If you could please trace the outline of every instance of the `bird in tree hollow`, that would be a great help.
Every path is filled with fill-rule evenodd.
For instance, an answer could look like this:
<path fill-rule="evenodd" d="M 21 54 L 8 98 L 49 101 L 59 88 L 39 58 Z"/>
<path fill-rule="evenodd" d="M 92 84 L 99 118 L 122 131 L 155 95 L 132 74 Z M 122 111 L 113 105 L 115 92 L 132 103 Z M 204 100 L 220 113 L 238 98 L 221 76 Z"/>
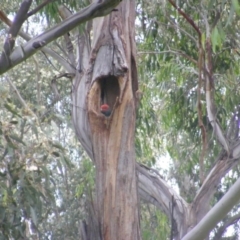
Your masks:
<path fill-rule="evenodd" d="M 100 109 L 101 113 L 105 115 L 107 117 L 109 117 L 111 114 L 111 112 L 110 108 L 108 104 L 104 104 L 102 105 L 101 105 Z"/>

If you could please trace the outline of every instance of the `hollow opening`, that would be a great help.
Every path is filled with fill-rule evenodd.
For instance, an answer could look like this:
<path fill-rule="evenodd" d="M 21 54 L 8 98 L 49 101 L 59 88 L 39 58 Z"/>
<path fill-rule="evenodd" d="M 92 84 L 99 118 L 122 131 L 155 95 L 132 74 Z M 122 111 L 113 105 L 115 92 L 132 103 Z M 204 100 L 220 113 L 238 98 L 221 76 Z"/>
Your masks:
<path fill-rule="evenodd" d="M 104 76 L 99 79 L 100 89 L 100 104 L 101 106 L 105 104 L 107 104 L 109 107 L 111 111 L 112 111 L 118 97 L 119 97 L 120 93 L 120 89 L 119 85 L 118 78 L 114 76 Z"/>

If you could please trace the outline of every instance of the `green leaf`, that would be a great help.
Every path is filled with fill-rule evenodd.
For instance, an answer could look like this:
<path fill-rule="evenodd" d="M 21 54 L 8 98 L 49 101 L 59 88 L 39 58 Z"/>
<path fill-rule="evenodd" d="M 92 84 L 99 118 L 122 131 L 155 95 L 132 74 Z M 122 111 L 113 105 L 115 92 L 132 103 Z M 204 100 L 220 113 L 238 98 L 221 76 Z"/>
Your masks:
<path fill-rule="evenodd" d="M 57 152 L 53 151 L 52 154 L 57 157 L 59 157 L 61 155 Z"/>
<path fill-rule="evenodd" d="M 20 143 L 21 143 L 26 146 L 25 142 L 23 142 L 21 138 L 16 135 L 17 134 L 11 133 L 13 134 L 9 134 L 9 137 L 14 140 Z"/>
<path fill-rule="evenodd" d="M 65 155 L 63 156 L 66 164 L 69 168 L 74 167 L 74 166 L 71 161 L 68 157 L 68 156 Z"/>
<path fill-rule="evenodd" d="M 240 14 L 240 6 L 238 0 L 232 0 L 232 2 L 234 9 L 239 16 Z"/>
<path fill-rule="evenodd" d="M 9 122 L 12 124 L 16 124 L 14 125 L 18 124 L 18 121 L 17 120 L 13 120 Z"/>
<path fill-rule="evenodd" d="M 9 147 L 15 149 L 16 149 L 19 147 L 15 144 L 14 144 L 8 135 L 5 135 L 5 139 L 7 140 L 8 144 Z"/>
<path fill-rule="evenodd" d="M 82 184 L 77 185 L 76 190 L 76 195 L 77 197 L 81 197 L 84 191 L 84 189 L 85 183 L 80 183 Z"/>
<path fill-rule="evenodd" d="M 46 177 L 46 182 L 49 182 L 50 174 L 48 169 L 43 165 L 41 168 L 44 173 L 45 179 Z"/>
<path fill-rule="evenodd" d="M 59 149 L 63 151 L 65 150 L 63 146 L 58 142 L 49 141 L 50 144 L 54 147 Z"/>
<path fill-rule="evenodd" d="M 232 21 L 234 16 L 234 7 L 232 3 L 230 10 L 229 15 L 228 13 L 228 18 L 226 23 L 225 26 L 226 27 L 230 24 L 231 24 Z"/>
<path fill-rule="evenodd" d="M 212 44 L 213 52 L 216 53 L 216 47 L 220 46 L 221 42 L 221 38 L 217 27 L 215 27 L 212 32 L 211 36 L 211 40 Z"/>
<path fill-rule="evenodd" d="M 60 156 L 61 162 L 64 166 L 71 167 L 71 165 L 72 165 L 70 161 L 67 157 L 62 154 Z"/>
<path fill-rule="evenodd" d="M 18 112 L 15 107 L 16 106 L 11 103 L 6 103 L 5 102 L 4 107 L 14 115 L 21 117 L 21 116 Z"/>
<path fill-rule="evenodd" d="M 31 218 L 32 218 L 34 224 L 37 226 L 37 216 L 35 211 L 33 207 L 30 207 Z"/>
<path fill-rule="evenodd" d="M 35 124 L 31 124 L 33 133 L 35 134 L 37 139 L 38 139 L 38 130 Z"/>
<path fill-rule="evenodd" d="M 1 205 L 0 208 L 0 221 L 3 222 L 5 218 L 6 214 L 6 208 Z M 0 234 L 0 236 L 1 236 L 1 235 Z M 1 238 L 0 237 L 0 239 L 1 239 Z"/>

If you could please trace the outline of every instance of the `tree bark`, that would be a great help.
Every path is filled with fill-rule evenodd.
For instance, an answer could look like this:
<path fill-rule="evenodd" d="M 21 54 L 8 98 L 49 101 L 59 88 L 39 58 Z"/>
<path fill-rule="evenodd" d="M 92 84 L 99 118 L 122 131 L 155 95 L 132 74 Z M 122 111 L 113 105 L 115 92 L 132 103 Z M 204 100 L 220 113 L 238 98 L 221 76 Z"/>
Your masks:
<path fill-rule="evenodd" d="M 120 239 L 124 240 L 129 239 L 141 239 L 140 234 L 138 207 L 137 181 L 136 177 L 135 162 L 134 134 L 135 130 L 136 108 L 135 92 L 137 91 L 137 79 L 135 57 L 136 56 L 134 39 L 135 5 L 134 1 L 130 0 L 122 3 L 109 15 L 103 18 L 98 18 L 93 21 L 93 41 L 92 50 L 89 56 L 89 62 L 82 68 L 83 72 L 78 74 L 73 87 L 73 120 L 79 139 L 95 163 L 96 169 L 96 191 L 95 214 L 98 221 L 93 228 L 97 229 L 96 236 L 92 236 L 92 239 Z M 100 112 L 100 107 L 103 103 L 109 105 L 111 112 L 110 116 L 106 116 Z"/>
<path fill-rule="evenodd" d="M 134 134 L 135 127 L 136 93 L 138 89 L 138 83 L 135 59 L 134 24 L 135 18 L 135 10 L 134 1 L 126 0 L 108 16 L 103 18 L 98 18 L 93 21 L 93 36 L 85 29 L 80 37 L 78 35 L 77 67 L 73 59 L 70 64 L 54 52 L 44 46 L 56 38 L 65 34 L 78 25 L 97 16 L 107 15 L 119 1 L 117 0 L 96 2 L 72 16 L 43 34 L 33 39 L 21 31 L 18 33 L 29 41 L 23 46 L 19 46 L 14 49 L 7 50 L 8 62 L 4 56 L 0 62 L 0 73 L 3 73 L 34 54 L 37 50 L 41 49 L 56 59 L 71 73 L 75 73 L 72 95 L 73 103 L 72 119 L 78 138 L 96 166 L 96 198 L 95 203 L 89 206 L 89 224 L 82 223 L 80 227 L 85 231 L 84 239 L 140 239 L 138 208 L 138 197 L 136 184 L 137 180 L 135 167 Z M 207 94 L 207 112 L 211 123 L 216 131 L 216 137 L 222 145 L 225 150 L 206 178 L 194 200 L 191 204 L 187 204 L 164 180 L 151 173 L 151 170 L 137 164 L 137 171 L 139 175 L 139 193 L 143 199 L 155 205 L 162 210 L 174 224 L 174 239 L 181 239 L 188 232 L 184 239 L 203 238 L 202 231 L 206 235 L 239 199 L 236 192 L 226 194 L 225 208 L 221 206 L 221 201 L 209 211 L 211 199 L 222 177 L 239 162 L 240 151 L 239 130 L 238 120 L 233 116 L 235 124 L 233 134 L 225 137 L 216 118 L 213 106 L 211 89 L 208 85 Z M 99 109 L 102 104 L 109 104 L 111 112 L 110 116 L 103 115 Z M 93 41 L 91 49 L 89 42 L 92 37 Z M 211 79 L 206 79 L 208 83 Z"/>

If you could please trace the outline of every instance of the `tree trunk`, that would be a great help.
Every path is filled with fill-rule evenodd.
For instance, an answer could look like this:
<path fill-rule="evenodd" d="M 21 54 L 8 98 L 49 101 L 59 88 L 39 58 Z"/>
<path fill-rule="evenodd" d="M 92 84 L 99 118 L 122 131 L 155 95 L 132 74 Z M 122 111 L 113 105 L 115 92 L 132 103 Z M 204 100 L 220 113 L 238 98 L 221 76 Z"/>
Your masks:
<path fill-rule="evenodd" d="M 96 167 L 96 200 L 94 207 L 97 220 L 95 223 L 95 234 L 88 237 L 92 239 L 106 239 L 110 240 L 115 239 L 141 239 L 140 234 L 138 207 L 138 198 L 136 180 L 134 139 L 136 103 L 135 94 L 138 88 L 135 58 L 134 24 L 135 20 L 135 5 L 134 1 L 130 0 L 122 3 L 109 15 L 103 18 L 98 18 L 93 21 L 93 43 L 91 52 L 89 55 L 89 62 L 83 66 L 74 83 L 73 90 L 73 120 L 77 134 L 81 142 L 94 162 Z M 107 116 L 100 112 L 100 106 L 106 103 L 110 108 L 110 116 Z"/>

